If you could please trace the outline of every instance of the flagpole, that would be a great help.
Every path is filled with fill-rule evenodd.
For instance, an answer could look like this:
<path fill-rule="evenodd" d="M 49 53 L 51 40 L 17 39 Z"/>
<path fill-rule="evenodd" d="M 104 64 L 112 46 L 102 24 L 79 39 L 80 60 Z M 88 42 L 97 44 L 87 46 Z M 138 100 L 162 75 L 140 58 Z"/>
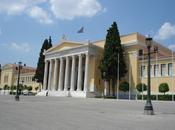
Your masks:
<path fill-rule="evenodd" d="M 142 80 L 141 78 L 142 82 L 141 80 L 142 84 L 142 101 L 143 99 L 143 70 L 140 70 L 142 71 Z M 143 69 L 144 63 L 144 55 L 142 55 L 142 69 Z"/>
<path fill-rule="evenodd" d="M 119 98 L 119 52 L 118 54 L 118 66 L 117 70 L 118 68 L 117 75 L 117 101 Z"/>
<path fill-rule="evenodd" d="M 158 100 L 158 93 L 159 93 L 159 89 L 158 88 L 159 88 L 158 75 L 156 74 L 157 77 L 156 77 L 156 83 L 157 83 L 158 87 L 157 87 L 157 91 L 158 93 L 156 94 L 156 100 Z M 157 52 L 156 52 L 156 67 L 157 67 L 158 63 L 157 63 Z M 154 69 L 156 69 L 154 68 Z M 154 71 L 155 71 L 155 70 Z"/>
<path fill-rule="evenodd" d="M 129 101 L 130 99 L 130 93 L 131 81 L 131 63 L 129 61 Z"/>
<path fill-rule="evenodd" d="M 173 93 L 174 95 L 173 90 L 174 90 L 173 87 L 174 83 L 173 85 L 173 80 L 174 72 L 173 74 L 174 70 L 174 63 L 173 62 L 174 62 L 173 58 L 174 60 L 173 53 L 173 49 L 172 51 L 172 75 L 171 73 L 172 81 L 172 101 L 174 101 L 174 97 Z"/>

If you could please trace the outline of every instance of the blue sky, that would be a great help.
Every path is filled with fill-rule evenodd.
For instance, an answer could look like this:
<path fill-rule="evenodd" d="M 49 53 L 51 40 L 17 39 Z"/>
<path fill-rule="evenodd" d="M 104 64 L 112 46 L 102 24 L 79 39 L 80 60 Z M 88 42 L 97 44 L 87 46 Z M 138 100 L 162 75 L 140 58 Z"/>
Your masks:
<path fill-rule="evenodd" d="M 54 45 L 58 43 L 63 34 L 65 34 L 68 40 L 83 41 L 91 40 L 92 41 L 97 40 L 104 39 L 106 35 L 106 30 L 109 28 L 113 21 L 117 22 L 120 34 L 122 35 L 134 32 L 138 32 L 144 35 L 150 34 L 155 39 L 165 46 L 172 48 L 175 48 L 175 14 L 174 16 L 175 9 L 174 7 L 175 1 L 173 0 L 108 0 L 0 0 L 0 64 L 13 63 L 21 61 L 31 66 L 36 66 L 39 54 L 40 49 L 45 38 L 52 36 L 53 43 Z M 84 34 L 77 34 L 77 31 L 84 25 Z"/>

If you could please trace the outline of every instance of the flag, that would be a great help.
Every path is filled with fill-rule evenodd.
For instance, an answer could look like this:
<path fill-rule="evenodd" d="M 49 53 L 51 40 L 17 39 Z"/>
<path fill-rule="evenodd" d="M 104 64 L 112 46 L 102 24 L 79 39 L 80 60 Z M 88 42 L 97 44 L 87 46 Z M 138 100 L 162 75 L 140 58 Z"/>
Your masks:
<path fill-rule="evenodd" d="M 77 31 L 77 33 L 84 33 L 84 27 L 81 27 L 80 30 Z"/>

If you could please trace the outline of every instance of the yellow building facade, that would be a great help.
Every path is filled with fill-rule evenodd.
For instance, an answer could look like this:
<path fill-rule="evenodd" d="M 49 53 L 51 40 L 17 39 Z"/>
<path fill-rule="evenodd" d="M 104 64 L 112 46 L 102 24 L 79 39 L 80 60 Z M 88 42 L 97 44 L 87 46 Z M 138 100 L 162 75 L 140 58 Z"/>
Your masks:
<path fill-rule="evenodd" d="M 99 68 L 100 62 L 103 56 L 105 40 L 103 40 L 92 42 L 78 42 L 70 41 L 62 39 L 60 43 L 55 46 L 44 52 L 45 58 L 45 65 L 44 82 L 42 90 L 38 95 L 46 95 L 46 93 L 51 96 L 59 96 L 82 97 L 92 97 L 102 95 L 104 94 L 104 82 L 101 76 Z M 129 94 L 132 95 L 138 94 L 135 88 L 138 83 L 142 82 L 147 84 L 147 56 L 138 56 L 138 52 L 141 48 L 146 53 L 145 37 L 138 33 L 134 33 L 130 34 L 121 36 L 121 44 L 123 45 L 125 52 L 125 60 L 127 67 L 128 72 L 127 73 L 123 80 L 126 80 L 129 84 Z M 153 46 L 158 46 L 159 50 L 158 54 L 154 54 L 151 58 L 151 65 L 152 69 L 151 88 L 152 93 L 158 94 L 158 88 L 159 84 L 165 82 L 169 84 L 170 89 L 170 93 L 175 92 L 175 88 L 173 88 L 174 74 L 174 67 L 172 55 L 174 55 L 171 50 L 153 41 Z M 122 93 L 121 91 L 117 94 Z"/>
<path fill-rule="evenodd" d="M 3 66 L 2 66 L 1 70 L 0 87 L 3 89 L 5 85 L 8 85 L 10 87 L 14 85 L 17 86 L 18 70 L 15 68 L 19 66 L 15 64 L 7 64 Z M 35 90 L 36 87 L 40 87 L 40 85 L 36 82 L 31 79 L 34 77 L 34 76 L 36 69 L 31 67 L 25 66 L 23 66 L 22 70 L 21 68 L 20 79 L 20 84 L 26 85 L 28 86 L 32 86 L 32 91 L 36 91 Z"/>

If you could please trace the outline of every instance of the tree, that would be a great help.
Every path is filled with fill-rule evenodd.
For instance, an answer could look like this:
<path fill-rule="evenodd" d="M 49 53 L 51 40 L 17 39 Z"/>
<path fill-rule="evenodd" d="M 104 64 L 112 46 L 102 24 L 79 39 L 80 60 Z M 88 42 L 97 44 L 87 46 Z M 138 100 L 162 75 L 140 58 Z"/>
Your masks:
<path fill-rule="evenodd" d="M 130 91 L 129 90 L 129 83 L 126 81 L 122 81 L 119 86 L 119 90 L 123 91 L 124 92 Z"/>
<path fill-rule="evenodd" d="M 28 86 L 27 89 L 29 92 L 32 90 L 32 86 Z"/>
<path fill-rule="evenodd" d="M 37 65 L 36 73 L 35 73 L 33 81 L 34 80 L 35 80 L 39 83 L 43 84 L 44 73 L 45 61 L 44 63 L 45 56 L 43 54 L 44 51 L 47 50 L 52 47 L 52 41 L 50 36 L 48 41 L 48 39 L 45 39 L 41 49 Z"/>
<path fill-rule="evenodd" d="M 35 91 L 38 91 L 39 87 L 35 87 Z"/>
<path fill-rule="evenodd" d="M 147 90 L 147 88 L 146 84 L 142 83 L 138 83 L 136 86 L 136 88 L 138 92 L 142 92 Z"/>
<path fill-rule="evenodd" d="M 3 89 L 5 90 L 9 90 L 10 88 L 6 83 L 6 86 L 5 84 Z"/>
<path fill-rule="evenodd" d="M 159 86 L 159 92 L 164 93 L 165 96 L 165 93 L 169 91 L 169 85 L 166 83 L 161 83 Z"/>
<path fill-rule="evenodd" d="M 103 59 L 102 59 L 100 67 L 101 73 L 102 75 L 105 71 L 107 73 L 105 78 L 110 82 L 110 80 L 112 80 L 113 96 L 115 95 L 115 87 L 117 79 L 118 78 L 120 79 L 125 76 L 126 72 L 127 72 L 126 65 L 124 59 L 124 50 L 121 44 L 120 36 L 119 33 L 118 28 L 116 22 L 113 22 L 113 23 L 109 29 L 107 31 L 106 39 L 104 49 Z M 119 77 L 117 77 L 118 72 L 117 72 L 119 69 Z M 118 60 L 119 62 L 119 67 L 118 64 Z M 104 78 L 103 76 L 102 78 Z"/>

